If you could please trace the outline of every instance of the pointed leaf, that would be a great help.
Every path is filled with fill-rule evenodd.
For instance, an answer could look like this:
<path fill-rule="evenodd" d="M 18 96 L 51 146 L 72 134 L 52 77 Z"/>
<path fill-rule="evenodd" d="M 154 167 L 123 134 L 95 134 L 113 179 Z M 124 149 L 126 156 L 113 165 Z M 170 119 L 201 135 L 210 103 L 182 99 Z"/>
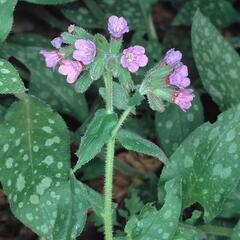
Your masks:
<path fill-rule="evenodd" d="M 112 131 L 115 126 L 116 126 L 117 122 L 117 115 L 115 114 L 107 114 L 105 110 L 102 109 L 97 111 L 93 119 L 90 123 L 84 135 L 81 140 L 80 146 L 76 154 L 77 154 L 78 158 L 79 158 L 77 163 L 74 169 L 75 171 L 95 157 L 101 150 L 103 146 L 111 136 Z"/>
<path fill-rule="evenodd" d="M 202 82 L 205 88 L 211 96 L 215 102 L 219 105 L 222 110 L 224 110 L 240 102 L 239 98 L 240 86 L 239 82 L 240 70 L 240 58 L 238 54 L 227 41 L 225 41 L 215 28 L 209 21 L 206 17 L 205 17 L 198 11 L 194 18 L 192 29 L 192 42 L 194 57 Z"/>

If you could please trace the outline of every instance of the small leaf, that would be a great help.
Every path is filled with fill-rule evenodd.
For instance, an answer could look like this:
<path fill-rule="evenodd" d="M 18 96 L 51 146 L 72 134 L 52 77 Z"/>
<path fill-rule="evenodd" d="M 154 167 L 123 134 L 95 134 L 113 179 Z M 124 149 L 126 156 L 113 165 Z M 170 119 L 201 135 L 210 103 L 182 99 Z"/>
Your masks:
<path fill-rule="evenodd" d="M 239 182 L 240 177 L 239 172 L 239 158 L 240 150 L 238 146 L 240 143 L 240 135 L 238 134 L 240 130 L 240 124 L 239 120 L 240 116 L 240 106 L 237 106 L 221 114 L 218 119 L 214 124 L 206 123 L 199 127 L 187 137 L 170 158 L 171 163 L 162 174 L 162 179 L 169 174 L 180 175 L 183 180 L 183 206 L 186 207 L 196 202 L 200 203 L 204 208 L 204 218 L 206 222 L 209 222 L 221 212 L 224 202 L 231 192 L 235 189 Z"/>
<path fill-rule="evenodd" d="M 222 110 L 224 110 L 240 102 L 239 98 L 240 86 L 239 82 L 240 70 L 240 59 L 238 54 L 227 41 L 225 41 L 212 24 L 198 11 L 194 18 L 192 29 L 192 42 L 194 57 L 202 82 L 205 88 L 211 96 L 215 102 L 219 105 Z"/>
<path fill-rule="evenodd" d="M 148 140 L 143 138 L 140 136 L 127 130 L 121 129 L 120 129 L 117 135 L 117 139 L 123 147 L 127 149 L 128 150 L 137 152 L 141 153 L 154 157 L 158 159 L 164 163 L 167 164 L 168 160 L 166 156 L 162 150 L 156 145 Z"/>
<path fill-rule="evenodd" d="M 240 220 L 235 227 L 233 231 L 233 233 L 231 239 L 232 240 L 239 240 L 240 236 Z"/>
<path fill-rule="evenodd" d="M 0 127 L 1 136 L 0 143 L 0 175 L 1 183 L 10 203 L 13 212 L 17 218 L 39 235 L 48 237 L 52 230 L 55 219 L 53 203 L 57 200 L 58 196 L 52 193 L 48 204 L 42 199 L 45 192 L 46 192 L 54 186 L 60 185 L 68 179 L 70 164 L 69 137 L 67 128 L 65 123 L 61 117 L 50 109 L 46 104 L 32 97 L 25 97 L 24 101 L 20 101 L 13 104 L 8 110 L 4 122 Z"/>
<path fill-rule="evenodd" d="M 14 94 L 23 93 L 25 92 L 25 88 L 21 79 L 16 69 L 7 61 L 3 59 L 0 59 L 0 94 Z"/>
<path fill-rule="evenodd" d="M 74 86 L 76 91 L 76 92 L 83 93 L 88 90 L 88 89 L 94 81 L 90 76 L 89 72 L 88 71 L 84 71 L 86 72 L 83 72 L 77 81 Z"/>
<path fill-rule="evenodd" d="M 161 209 L 157 210 L 149 204 L 144 207 L 138 217 L 134 216 L 128 221 L 126 226 L 125 231 L 131 239 L 137 240 L 156 239 L 172 239 L 176 232 L 178 227 L 179 219 L 181 212 L 181 181 L 179 178 L 175 178 L 166 183 L 165 187 L 166 193 L 165 203 Z M 158 237 L 161 236 L 161 238 Z"/>
<path fill-rule="evenodd" d="M 0 17 L 1 21 L 0 38 L 0 43 L 2 43 L 6 38 L 11 30 L 13 22 L 13 12 L 15 7 L 17 3 L 17 0 L 10 0 L 12 1 L 6 0 L 1 0 L 0 3 Z"/>
<path fill-rule="evenodd" d="M 198 9 L 206 16 L 210 19 L 212 23 L 218 27 L 226 27 L 233 23 L 234 22 L 239 20 L 240 16 L 237 11 L 233 8 L 232 4 L 225 0 L 193 0 L 186 2 L 184 6 L 182 7 L 173 21 L 173 25 L 176 26 L 184 25 L 191 26 L 192 22 L 192 19 L 195 13 Z"/>
<path fill-rule="evenodd" d="M 195 94 L 196 95 L 193 102 L 193 106 L 186 112 L 184 112 L 178 107 L 173 104 L 169 104 L 166 108 L 164 112 L 155 114 L 155 125 L 157 134 L 160 140 L 161 145 L 165 151 L 169 156 L 173 153 L 184 139 L 196 128 L 202 124 L 204 120 L 202 104 L 199 97 Z"/>
<path fill-rule="evenodd" d="M 132 89 L 132 88 L 134 85 L 133 81 L 131 77 L 131 75 L 128 70 L 125 69 L 120 66 L 118 68 L 118 78 L 121 85 L 128 90 Z"/>
<path fill-rule="evenodd" d="M 94 80 L 98 80 L 103 74 L 105 67 L 105 63 L 104 58 L 101 58 L 97 57 L 92 64 L 91 63 L 89 74 L 90 72 L 90 77 Z"/>
<path fill-rule="evenodd" d="M 79 159 L 75 167 L 74 166 L 74 171 L 78 170 L 81 166 L 85 164 L 95 157 L 101 150 L 103 146 L 111 136 L 111 133 L 113 129 L 117 123 L 117 115 L 115 114 L 107 114 L 105 110 L 102 109 L 97 111 L 93 119 L 90 123 L 83 137 L 82 137 L 80 145 L 78 150 L 77 153 L 76 153 Z"/>
<path fill-rule="evenodd" d="M 122 110 L 127 108 L 127 105 L 129 100 L 129 96 L 127 92 L 119 83 L 113 82 L 113 105 L 118 109 Z M 99 91 L 100 95 L 105 99 L 105 88 L 100 88 Z"/>

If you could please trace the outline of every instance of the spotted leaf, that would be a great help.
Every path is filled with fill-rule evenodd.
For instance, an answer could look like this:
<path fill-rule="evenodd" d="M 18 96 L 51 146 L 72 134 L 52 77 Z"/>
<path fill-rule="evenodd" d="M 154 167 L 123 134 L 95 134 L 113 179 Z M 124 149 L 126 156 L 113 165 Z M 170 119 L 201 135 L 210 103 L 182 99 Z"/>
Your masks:
<path fill-rule="evenodd" d="M 21 0 L 24 1 L 37 4 L 47 4 L 51 5 L 62 4 L 70 3 L 75 1 L 77 0 Z"/>
<path fill-rule="evenodd" d="M 50 197 L 47 202 L 43 200 L 45 192 L 66 182 L 68 178 L 70 167 L 69 137 L 67 128 L 63 120 L 60 116 L 39 100 L 32 97 L 26 97 L 24 100 L 14 103 L 9 109 L 5 117 L 5 121 L 0 127 L 1 134 L 0 145 L 0 179 L 4 190 L 10 203 L 12 210 L 16 217 L 40 236 L 49 236 L 55 218 L 53 202 L 57 201 L 58 197 L 53 190 Z"/>
<path fill-rule="evenodd" d="M 160 239 L 165 240 L 172 239 L 176 232 L 178 227 L 181 210 L 181 179 L 175 178 L 166 183 L 165 187 L 166 195 L 165 202 L 162 208 L 159 210 L 150 205 L 146 205 L 142 210 L 139 216 L 135 216 L 130 219 L 125 227 L 125 231 L 131 239 L 138 240 L 156 240 Z"/>
<path fill-rule="evenodd" d="M 25 88 L 21 79 L 16 69 L 7 61 L 3 59 L 0 59 L 0 94 L 14 94 L 23 93 L 25 90 Z"/>
<path fill-rule="evenodd" d="M 197 95 L 194 100 L 193 105 L 187 112 L 188 113 L 183 112 L 180 108 L 172 104 L 168 105 L 165 111 L 161 113 L 155 113 L 155 125 L 157 134 L 160 140 L 161 145 L 166 152 L 169 156 L 173 153 L 180 144 L 196 127 L 200 126 L 203 122 L 203 108 L 199 97 Z"/>
<path fill-rule="evenodd" d="M 162 175 L 162 179 L 169 174 L 176 174 L 181 176 L 183 180 L 183 206 L 186 207 L 196 202 L 200 203 L 204 208 L 204 218 L 206 222 L 209 222 L 221 212 L 224 202 L 229 195 L 238 184 L 240 177 L 239 172 L 240 166 L 239 162 L 240 150 L 239 146 L 240 142 L 240 124 L 239 120 L 240 116 L 240 107 L 239 105 L 221 114 L 218 119 L 214 124 L 206 123 L 199 127 L 187 137 L 170 158 L 171 164 L 165 170 Z"/>
<path fill-rule="evenodd" d="M 199 10 L 212 21 L 212 23 L 218 27 L 225 27 L 231 24 L 236 21 L 238 21 L 240 16 L 236 10 L 233 7 L 231 3 L 225 0 L 193 0 L 186 2 L 184 6 L 182 7 L 177 15 L 173 21 L 173 25 L 175 26 L 184 25 L 191 26 L 193 17 L 197 9 L 201 9 Z"/>
<path fill-rule="evenodd" d="M 205 88 L 211 96 L 215 102 L 219 105 L 222 110 L 224 110 L 240 102 L 239 98 L 240 86 L 239 82 L 240 70 L 240 59 L 238 54 L 227 41 L 225 41 L 215 28 L 209 21 L 206 17 L 205 17 L 198 11 L 194 18 L 192 29 L 192 43 L 194 58 L 203 84 Z"/>

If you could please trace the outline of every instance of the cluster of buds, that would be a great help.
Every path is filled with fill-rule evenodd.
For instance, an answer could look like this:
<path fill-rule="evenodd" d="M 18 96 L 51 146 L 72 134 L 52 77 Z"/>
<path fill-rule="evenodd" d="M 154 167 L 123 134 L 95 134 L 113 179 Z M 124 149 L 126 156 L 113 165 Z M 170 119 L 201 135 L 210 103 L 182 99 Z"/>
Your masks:
<path fill-rule="evenodd" d="M 75 83 L 79 77 L 82 71 L 91 69 L 92 64 L 97 65 L 98 57 L 102 62 L 101 67 L 102 72 L 110 70 L 107 68 L 109 61 L 107 61 L 108 56 L 114 55 L 111 59 L 116 59 L 121 68 L 132 73 L 136 73 L 140 67 L 146 66 L 148 62 L 148 58 L 145 52 L 145 48 L 141 46 L 137 45 L 124 49 L 121 53 L 112 51 L 111 46 L 116 46 L 120 51 L 123 35 L 129 32 L 128 22 L 123 17 L 111 16 L 108 20 L 108 30 L 111 36 L 111 40 L 109 45 L 109 49 L 105 50 L 104 55 L 101 55 L 103 51 L 99 47 L 95 38 L 84 30 L 71 25 L 68 28 L 68 35 L 73 41 L 66 41 L 63 34 L 59 37 L 54 38 L 51 43 L 55 49 L 51 51 L 41 50 L 40 54 L 44 56 L 47 67 L 55 69 L 59 64 L 58 71 L 60 74 L 65 75 L 68 83 Z M 155 67 L 148 72 L 139 90 L 141 95 L 147 95 L 151 107 L 155 110 L 161 110 L 163 99 L 176 104 L 184 111 L 185 111 L 191 107 L 191 103 L 194 97 L 192 89 L 186 89 L 190 84 L 190 80 L 188 77 L 188 67 L 181 62 L 182 56 L 181 52 L 171 48 L 166 54 L 162 61 Z M 83 32 L 83 35 L 73 35 L 78 32 Z"/>
<path fill-rule="evenodd" d="M 140 88 L 140 92 L 143 96 L 145 94 L 150 97 L 150 101 L 152 101 L 154 95 L 154 101 L 158 101 L 160 106 L 159 109 L 164 109 L 162 105 L 162 100 L 166 100 L 170 102 L 174 103 L 180 107 L 184 111 L 188 110 L 191 107 L 194 96 L 192 89 L 186 89 L 190 84 L 190 80 L 188 77 L 188 67 L 181 62 L 182 58 L 182 53 L 179 51 L 174 49 L 170 49 L 165 55 L 162 61 L 155 67 L 148 72 Z"/>

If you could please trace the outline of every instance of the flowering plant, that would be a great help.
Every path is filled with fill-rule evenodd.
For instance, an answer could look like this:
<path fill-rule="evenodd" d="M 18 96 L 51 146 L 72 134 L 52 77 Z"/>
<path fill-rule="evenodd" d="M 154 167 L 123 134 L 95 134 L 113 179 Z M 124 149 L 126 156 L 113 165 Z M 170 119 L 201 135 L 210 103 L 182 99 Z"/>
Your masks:
<path fill-rule="evenodd" d="M 114 0 L 83 0 L 85 5 L 78 8 L 77 2 L 63 8 L 38 8 L 28 3 L 19 3 L 19 7 L 26 6 L 40 19 L 61 30 L 61 34 L 55 32 L 51 40 L 38 34 L 15 34 L 4 41 L 10 30 L 12 15 L 17 0 L 11 1 L 0 0 L 0 15 L 9 20 L 2 23 L 4 27 L 0 34 L 0 91 L 2 95 L 0 109 L 0 182 L 13 214 L 43 240 L 103 239 L 108 240 L 146 240 L 219 239 L 228 238 L 232 240 L 239 239 L 239 215 L 238 199 L 240 142 L 239 73 L 239 56 L 230 44 L 220 34 L 215 27 L 225 27 L 239 18 L 231 3 L 224 1 L 188 1 L 181 8 L 172 22 L 173 27 L 168 26 L 162 42 L 162 29 L 154 28 L 150 10 L 156 2 L 156 8 L 166 6 L 154 0 L 142 1 L 124 0 L 120 3 Z M 61 4 L 73 2 L 75 0 L 25 0 L 34 4 Z M 191 44 L 185 38 L 190 29 L 177 26 L 188 25 L 192 21 Z M 204 123 L 204 112 L 206 119 L 215 123 Z M 74 24 L 66 24 L 66 19 L 70 19 Z M 177 9 L 180 4 L 171 2 Z M 202 13 L 210 18 L 214 25 Z"/>

